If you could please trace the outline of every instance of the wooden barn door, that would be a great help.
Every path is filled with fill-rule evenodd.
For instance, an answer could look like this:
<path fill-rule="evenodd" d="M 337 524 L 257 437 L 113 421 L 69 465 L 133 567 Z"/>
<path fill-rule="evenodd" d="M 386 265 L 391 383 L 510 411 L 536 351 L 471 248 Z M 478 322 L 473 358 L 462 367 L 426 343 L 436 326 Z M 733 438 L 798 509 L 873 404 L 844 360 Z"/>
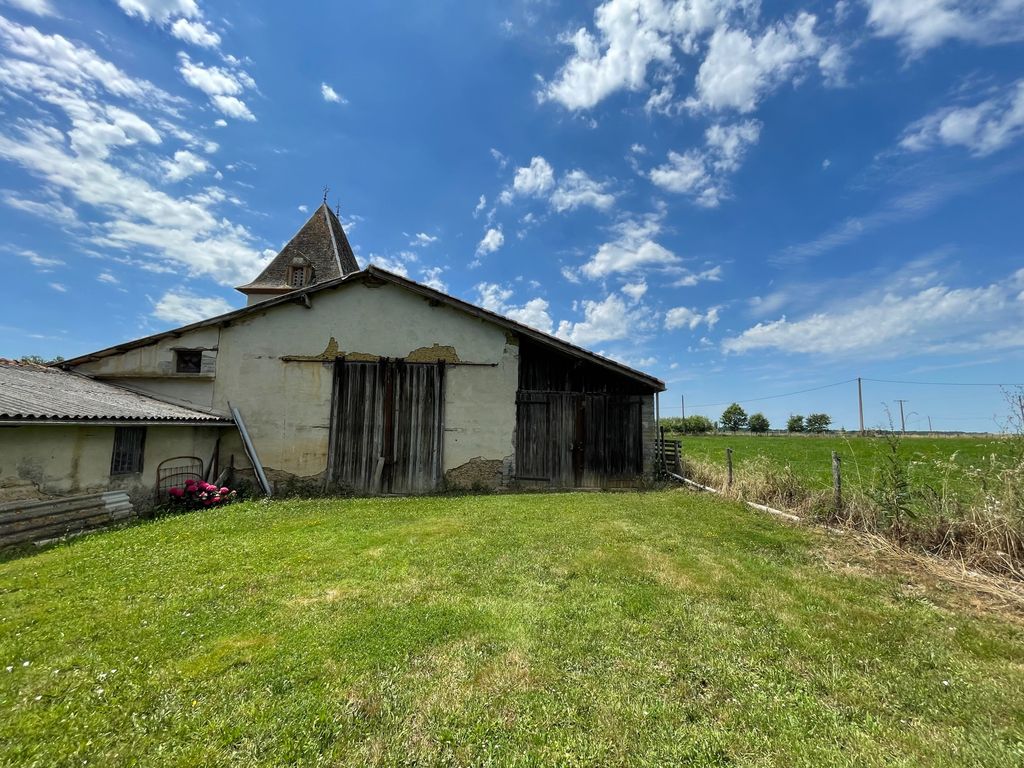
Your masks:
<path fill-rule="evenodd" d="M 444 364 L 407 364 L 402 361 L 384 360 L 380 362 L 336 362 L 335 406 L 332 421 L 332 477 L 334 484 L 361 493 L 415 494 L 434 490 L 441 481 L 443 424 Z"/>
<path fill-rule="evenodd" d="M 520 391 L 517 400 L 516 479 L 528 485 L 544 484 L 555 487 L 605 487 L 632 483 L 642 472 L 642 436 L 641 397 L 618 395 Z"/>

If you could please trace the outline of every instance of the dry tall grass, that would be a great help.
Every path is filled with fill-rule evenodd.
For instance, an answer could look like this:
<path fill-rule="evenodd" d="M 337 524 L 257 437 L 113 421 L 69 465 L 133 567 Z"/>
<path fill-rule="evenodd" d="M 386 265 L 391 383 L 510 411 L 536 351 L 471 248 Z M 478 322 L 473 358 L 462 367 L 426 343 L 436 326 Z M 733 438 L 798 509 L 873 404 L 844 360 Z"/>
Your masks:
<path fill-rule="evenodd" d="M 916 479 L 909 462 L 900 458 L 894 444 L 889 462 L 876 471 L 865 491 L 845 491 L 840 509 L 835 507 L 832 491 L 809 487 L 790 467 L 762 455 L 735 469 L 733 487 L 727 488 L 727 469 L 709 461 L 686 458 L 683 468 L 685 477 L 720 490 L 727 496 L 783 509 L 808 519 L 885 536 L 903 547 L 952 558 L 974 568 L 1024 579 L 1024 440 L 1021 451 L 1015 451 L 1010 460 L 993 457 L 983 466 L 961 466 L 954 456 L 942 465 L 941 482 L 924 483 Z"/>

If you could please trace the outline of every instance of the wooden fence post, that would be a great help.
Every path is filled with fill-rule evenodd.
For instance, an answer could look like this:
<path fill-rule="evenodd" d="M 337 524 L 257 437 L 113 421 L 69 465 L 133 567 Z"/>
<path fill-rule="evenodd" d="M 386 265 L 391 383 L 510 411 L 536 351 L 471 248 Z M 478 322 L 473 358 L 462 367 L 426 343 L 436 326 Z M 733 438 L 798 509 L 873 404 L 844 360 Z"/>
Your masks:
<path fill-rule="evenodd" d="M 834 507 L 837 513 L 841 511 L 842 507 L 842 489 L 841 466 L 841 458 L 837 451 L 832 451 L 832 467 L 833 485 Z"/>
<path fill-rule="evenodd" d="M 727 472 L 727 480 L 726 489 L 727 491 L 731 490 L 733 483 L 733 448 L 726 448 Z"/>

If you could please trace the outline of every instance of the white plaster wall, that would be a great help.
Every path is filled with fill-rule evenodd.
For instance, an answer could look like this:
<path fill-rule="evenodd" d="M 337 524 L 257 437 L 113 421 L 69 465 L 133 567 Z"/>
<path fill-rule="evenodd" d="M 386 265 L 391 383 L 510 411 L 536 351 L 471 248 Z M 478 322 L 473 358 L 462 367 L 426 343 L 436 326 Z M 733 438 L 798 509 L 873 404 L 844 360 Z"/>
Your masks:
<path fill-rule="evenodd" d="M 507 460 L 514 454 L 515 402 L 518 378 L 518 347 L 499 327 L 391 284 L 376 286 L 355 283 L 333 290 L 311 294 L 311 309 L 297 303 L 281 304 L 239 319 L 221 328 L 206 328 L 78 367 L 82 370 L 107 377 L 113 383 L 227 415 L 229 402 L 239 408 L 264 467 L 304 478 L 317 478 L 326 470 L 330 430 L 334 351 L 324 354 L 333 338 L 339 355 L 353 353 L 403 359 L 416 349 L 438 345 L 454 347 L 460 361 L 484 365 L 451 365 L 446 369 L 444 472 L 472 459 Z M 188 379 L 180 375 L 152 376 L 172 369 L 174 348 L 217 347 L 215 380 Z M 239 440 L 226 434 L 220 458 L 225 464 L 233 452 L 237 468 L 249 467 Z M 323 358 L 310 361 L 284 361 L 285 357 Z"/>
<path fill-rule="evenodd" d="M 179 456 L 199 456 L 206 465 L 212 455 L 219 428 L 183 426 L 148 426 L 147 430 L 142 473 L 110 476 L 110 468 L 115 426 L 53 425 L 34 426 L 0 427 L 0 501 L 71 495 L 120 489 L 128 490 L 136 502 L 145 501 L 155 488 L 157 468 L 162 460 Z"/>

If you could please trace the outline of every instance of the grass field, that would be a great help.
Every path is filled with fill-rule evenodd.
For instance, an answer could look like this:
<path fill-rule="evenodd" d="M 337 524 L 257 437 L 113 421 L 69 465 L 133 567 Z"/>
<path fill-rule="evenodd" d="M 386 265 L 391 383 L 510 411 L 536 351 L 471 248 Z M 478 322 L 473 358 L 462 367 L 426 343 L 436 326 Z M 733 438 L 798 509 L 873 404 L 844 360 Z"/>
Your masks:
<path fill-rule="evenodd" d="M 683 455 L 725 466 L 725 448 L 732 447 L 735 471 L 742 471 L 743 465 L 761 457 L 792 468 L 796 475 L 813 488 L 832 487 L 831 453 L 834 449 L 841 455 L 844 484 L 850 488 L 865 488 L 870 484 L 877 468 L 889 449 L 884 437 L 863 437 L 856 435 L 755 435 L 747 433 L 723 434 L 708 435 L 668 435 L 683 442 Z M 961 485 L 969 481 L 970 468 L 985 467 L 995 456 L 998 461 L 1008 459 L 1019 447 L 1012 439 L 992 435 L 945 437 L 908 436 L 900 439 L 899 453 L 907 460 L 912 485 L 940 485 L 945 479 Z"/>
<path fill-rule="evenodd" d="M 246 503 L 85 537 L 42 553 L 0 563 L 0 764 L 11 766 L 487 765 L 1006 766 L 1024 762 L 1024 632 L 1019 621 L 963 611 L 907 585 L 907 577 L 881 577 L 843 566 L 841 546 L 810 530 L 787 527 L 732 502 L 675 491 L 658 493 L 580 494 Z"/>

